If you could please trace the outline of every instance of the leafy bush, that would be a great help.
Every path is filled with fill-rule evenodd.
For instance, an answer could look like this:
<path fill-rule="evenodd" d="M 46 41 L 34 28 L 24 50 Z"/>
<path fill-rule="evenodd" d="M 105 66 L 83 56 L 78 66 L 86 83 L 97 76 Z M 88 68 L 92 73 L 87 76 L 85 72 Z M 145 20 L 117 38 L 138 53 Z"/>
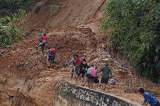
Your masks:
<path fill-rule="evenodd" d="M 8 15 L 9 16 L 14 13 L 18 11 L 17 10 L 21 9 L 24 10 L 29 10 L 31 6 L 34 2 L 36 0 L 0 0 L 0 17 L 3 16 Z"/>
<path fill-rule="evenodd" d="M 56 5 L 50 5 L 50 12 L 52 16 L 54 14 L 57 13 L 58 6 Z"/>
<path fill-rule="evenodd" d="M 17 41 L 21 38 L 23 34 L 22 33 L 18 28 L 21 28 L 23 23 L 22 19 L 23 20 L 24 20 L 23 18 L 26 14 L 26 12 L 20 9 L 21 10 L 16 11 L 18 12 L 13 14 L 9 17 L 10 16 L 5 16 L 2 18 L 0 18 L 0 45 L 6 45 L 11 44 L 16 41 Z"/>
<path fill-rule="evenodd" d="M 140 74 L 145 76 L 149 78 L 153 81 L 156 82 L 160 81 L 160 28 L 160 4 L 159 0 L 155 1 L 156 0 L 108 0 L 105 5 L 103 13 L 104 18 L 103 19 L 103 23 L 101 27 L 103 31 L 106 31 L 108 28 L 111 29 L 111 38 L 109 44 L 111 47 L 117 50 L 126 56 L 132 64 L 133 66 Z"/>
<path fill-rule="evenodd" d="M 25 21 L 24 17 L 26 16 L 26 10 L 28 10 L 32 4 L 33 4 L 35 0 L 0 0 L 0 45 L 6 45 L 11 44 L 16 41 L 20 39 L 21 38 L 23 34 L 22 35 L 22 31 L 18 30 L 21 29 Z"/>
<path fill-rule="evenodd" d="M 22 34 L 21 31 L 14 27 L 10 26 L 4 26 L 0 25 L 0 45 L 6 45 L 11 44 L 16 41 L 17 41 L 21 38 Z"/>

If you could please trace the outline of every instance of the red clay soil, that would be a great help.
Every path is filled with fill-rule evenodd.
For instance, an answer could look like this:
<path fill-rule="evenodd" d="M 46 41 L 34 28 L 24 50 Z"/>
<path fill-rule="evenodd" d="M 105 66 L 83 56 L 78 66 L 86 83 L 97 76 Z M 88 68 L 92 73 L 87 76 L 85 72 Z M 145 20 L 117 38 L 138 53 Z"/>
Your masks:
<path fill-rule="evenodd" d="M 20 41 L 12 45 L 7 48 L 0 48 L 3 54 L 0 58 L 0 106 L 16 106 L 20 103 L 26 106 L 51 106 L 53 102 L 53 94 L 55 86 L 56 81 L 61 80 L 67 81 L 71 83 L 82 85 L 81 81 L 76 82 L 70 79 L 70 67 L 64 67 L 63 63 L 67 61 L 71 58 L 73 53 L 78 53 L 82 57 L 86 57 L 89 64 L 95 64 L 99 68 L 103 66 L 102 58 L 109 58 L 109 65 L 113 73 L 113 77 L 116 81 L 116 85 L 112 88 L 109 87 L 106 91 L 104 91 L 95 85 L 94 84 L 94 89 L 104 92 L 112 93 L 112 94 L 126 98 L 137 103 L 141 103 L 144 99 L 137 93 L 138 87 L 143 87 L 150 92 L 160 99 L 160 85 L 155 84 L 148 80 L 137 75 L 131 68 L 126 59 L 119 55 L 112 59 L 113 55 L 106 49 L 105 45 L 109 38 L 109 34 L 103 35 L 99 29 L 101 19 L 101 15 L 100 8 L 103 4 L 105 0 L 97 1 L 99 0 L 77 0 L 79 1 L 71 0 L 60 0 L 51 2 L 50 0 L 46 0 L 37 4 L 33 10 L 38 6 L 41 8 L 38 14 L 29 14 L 27 18 L 28 18 L 28 22 L 24 27 L 26 32 L 33 30 L 41 30 L 47 33 L 48 41 L 46 48 L 52 46 L 56 46 L 58 50 L 56 58 L 55 63 L 52 69 L 48 69 L 46 62 L 46 55 L 42 55 L 41 51 L 35 48 L 38 42 L 37 33 L 32 33 L 24 38 Z M 53 3 L 59 6 L 58 13 L 50 17 L 49 7 Z M 12 102 L 7 98 L 11 98 L 13 95 Z"/>

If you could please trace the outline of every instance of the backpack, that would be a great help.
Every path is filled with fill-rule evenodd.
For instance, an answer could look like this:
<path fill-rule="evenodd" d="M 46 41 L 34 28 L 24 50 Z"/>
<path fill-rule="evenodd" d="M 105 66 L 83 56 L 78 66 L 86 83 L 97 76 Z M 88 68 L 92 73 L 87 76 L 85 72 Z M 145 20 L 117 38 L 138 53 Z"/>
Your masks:
<path fill-rule="evenodd" d="M 99 79 L 97 77 L 93 79 L 94 84 L 95 83 L 99 83 Z"/>
<path fill-rule="evenodd" d="M 97 77 L 97 70 L 94 68 L 92 71 L 91 75 L 94 77 Z"/>
<path fill-rule="evenodd" d="M 110 79 L 109 84 L 111 85 L 115 85 L 115 83 L 116 83 L 114 79 Z"/>
<path fill-rule="evenodd" d="M 93 79 L 93 76 L 90 74 L 86 74 L 86 77 L 90 79 Z"/>
<path fill-rule="evenodd" d="M 55 54 L 56 50 L 55 48 L 51 48 L 50 51 L 51 56 L 52 55 Z"/>

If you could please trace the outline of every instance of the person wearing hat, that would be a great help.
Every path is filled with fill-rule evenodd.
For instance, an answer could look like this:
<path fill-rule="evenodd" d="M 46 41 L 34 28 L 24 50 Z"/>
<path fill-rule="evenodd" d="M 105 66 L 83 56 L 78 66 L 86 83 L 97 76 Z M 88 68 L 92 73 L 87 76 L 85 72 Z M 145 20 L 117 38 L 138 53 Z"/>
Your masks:
<path fill-rule="evenodd" d="M 144 102 L 141 104 L 147 106 L 149 103 L 150 105 L 151 106 L 160 106 L 160 104 L 157 98 L 153 97 L 150 93 L 146 92 L 145 92 L 143 88 L 139 88 L 139 90 L 138 90 L 141 96 L 142 95 L 144 98 Z"/>
<path fill-rule="evenodd" d="M 106 86 L 108 83 L 109 77 L 112 77 L 112 73 L 109 67 L 107 62 L 105 62 L 104 67 L 101 68 L 99 72 L 102 72 L 101 85 L 102 83 L 102 89 L 105 90 Z"/>

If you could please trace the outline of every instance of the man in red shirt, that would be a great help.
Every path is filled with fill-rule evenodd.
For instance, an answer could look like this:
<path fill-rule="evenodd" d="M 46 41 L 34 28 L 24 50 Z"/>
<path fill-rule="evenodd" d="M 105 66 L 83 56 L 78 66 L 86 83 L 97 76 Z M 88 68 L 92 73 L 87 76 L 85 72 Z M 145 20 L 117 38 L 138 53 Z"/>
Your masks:
<path fill-rule="evenodd" d="M 43 34 L 41 38 L 42 38 L 42 43 L 46 43 L 47 41 L 47 39 L 46 34 Z"/>
<path fill-rule="evenodd" d="M 46 34 L 43 34 L 41 37 L 41 41 L 38 46 L 38 47 L 41 46 L 42 53 L 44 53 L 44 49 L 47 42 L 47 38 Z"/>

